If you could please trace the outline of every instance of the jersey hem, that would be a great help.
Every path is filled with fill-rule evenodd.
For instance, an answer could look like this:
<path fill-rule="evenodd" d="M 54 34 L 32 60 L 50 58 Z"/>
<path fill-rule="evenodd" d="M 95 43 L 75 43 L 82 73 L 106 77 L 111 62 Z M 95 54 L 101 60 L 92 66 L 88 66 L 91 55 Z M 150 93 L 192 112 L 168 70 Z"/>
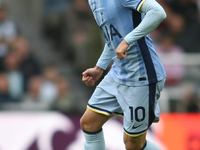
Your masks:
<path fill-rule="evenodd" d="M 130 81 L 123 83 L 123 81 L 117 78 L 114 77 L 116 77 L 114 73 L 113 72 L 109 72 L 108 75 L 112 78 L 110 79 L 114 79 L 112 80 L 118 83 L 123 85 L 135 87 L 138 86 L 143 86 L 155 83 L 161 81 L 167 77 L 165 76 L 162 77 L 149 80 L 148 79 L 145 81 L 139 81 L 139 78 L 138 81 Z"/>

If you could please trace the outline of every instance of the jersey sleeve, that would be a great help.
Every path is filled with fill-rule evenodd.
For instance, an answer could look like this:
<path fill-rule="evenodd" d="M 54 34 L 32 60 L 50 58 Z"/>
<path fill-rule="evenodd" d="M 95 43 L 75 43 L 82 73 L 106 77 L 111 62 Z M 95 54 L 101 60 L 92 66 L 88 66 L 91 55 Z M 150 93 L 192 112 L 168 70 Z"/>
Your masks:
<path fill-rule="evenodd" d="M 128 34 L 126 35 L 124 39 L 129 45 L 143 37 L 151 32 L 166 18 L 166 14 L 164 10 L 161 5 L 154 0 L 147 0 L 142 6 L 140 10 L 142 12 L 146 14 L 144 18 L 136 28 Z"/>
<path fill-rule="evenodd" d="M 100 67 L 101 69 L 106 70 L 106 69 L 110 63 L 112 59 L 113 55 L 113 50 L 108 48 L 107 42 L 104 47 L 104 49 L 100 57 L 97 62 L 96 66 Z"/>
<path fill-rule="evenodd" d="M 125 7 L 127 7 L 135 10 L 139 12 L 140 12 L 140 9 L 143 4 L 146 0 L 121 0 L 121 4 Z"/>

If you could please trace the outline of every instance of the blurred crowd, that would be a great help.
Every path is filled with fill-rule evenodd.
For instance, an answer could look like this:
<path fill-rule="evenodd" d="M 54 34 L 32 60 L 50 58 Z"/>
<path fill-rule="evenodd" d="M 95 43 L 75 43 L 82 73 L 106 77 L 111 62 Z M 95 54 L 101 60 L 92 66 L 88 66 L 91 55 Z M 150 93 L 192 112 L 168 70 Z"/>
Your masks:
<path fill-rule="evenodd" d="M 7 8 L 5 3 L 1 3 L 0 6 L 0 109 L 3 110 L 57 110 L 66 113 L 74 112 L 78 112 L 79 108 L 76 104 L 75 96 L 70 92 L 70 88 L 68 79 L 60 73 L 56 66 L 52 64 L 48 64 L 42 65 L 33 54 L 33 50 L 30 42 L 25 36 L 21 34 L 20 29 L 15 21 L 11 20 L 7 15 Z"/>
<path fill-rule="evenodd" d="M 200 51 L 200 41 L 199 43 L 200 36 L 200 4 L 200 0 L 157 0 L 164 8 L 167 14 L 167 18 L 156 30 L 151 33 L 151 37 L 154 39 L 156 49 L 164 65 L 167 77 L 166 80 L 166 87 L 163 93 L 164 93 L 165 97 L 162 105 L 162 98 L 161 101 L 161 110 L 168 112 L 170 111 L 187 112 L 200 112 L 200 99 L 199 88 L 200 88 L 199 81 L 200 83 L 199 76 L 197 79 L 193 78 L 197 75 L 190 75 L 194 72 L 190 71 L 192 67 L 199 71 L 199 64 L 194 64 L 197 66 L 189 66 L 189 61 L 186 56 L 192 54 L 198 54 Z M 174 93 L 174 98 L 173 96 L 169 97 L 170 93 Z M 194 73 L 198 74 L 198 71 Z"/>
<path fill-rule="evenodd" d="M 12 20 L 8 19 L 6 5 L 0 5 L 0 109 L 7 110 L 16 108 L 24 110 L 58 110 L 66 113 L 73 112 L 77 112 L 82 109 L 77 104 L 76 96 L 70 90 L 70 83 L 67 77 L 60 74 L 56 66 L 52 64 L 41 65 L 33 53 L 34 51 L 29 40 L 25 36 L 20 33 L 21 28 Z M 200 0 L 157 0 L 164 8 L 167 14 L 167 19 L 155 30 L 150 34 L 153 40 L 157 51 L 164 65 L 167 74 L 166 87 L 161 98 L 160 104 L 163 112 L 175 111 L 184 112 L 200 112 L 200 80 L 188 82 L 187 75 L 188 69 L 186 64 L 185 55 L 193 53 L 196 54 L 200 53 Z M 79 74 L 86 69 L 94 66 L 102 51 L 104 40 L 103 35 L 96 23 L 89 8 L 87 0 L 43 0 L 42 20 L 41 29 L 43 37 L 53 43 L 53 49 L 63 55 L 65 59 L 73 63 L 75 69 L 75 73 Z M 170 97 L 170 88 L 174 91 L 181 91 L 178 98 Z"/>

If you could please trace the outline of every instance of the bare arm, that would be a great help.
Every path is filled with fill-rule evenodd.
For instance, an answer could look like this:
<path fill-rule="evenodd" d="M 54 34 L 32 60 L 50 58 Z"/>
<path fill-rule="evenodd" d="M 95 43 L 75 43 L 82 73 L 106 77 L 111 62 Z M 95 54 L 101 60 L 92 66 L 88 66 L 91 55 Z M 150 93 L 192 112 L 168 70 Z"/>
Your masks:
<path fill-rule="evenodd" d="M 96 82 L 102 75 L 104 70 L 101 68 L 97 66 L 96 66 L 93 68 L 88 69 L 82 73 L 83 77 L 82 75 L 82 80 L 85 84 L 89 86 L 93 86 Z"/>
<path fill-rule="evenodd" d="M 90 68 L 83 72 L 82 75 L 83 75 L 82 80 L 85 84 L 89 86 L 93 86 L 96 82 L 102 75 L 104 70 L 106 70 L 107 67 L 110 63 L 112 59 L 113 55 L 113 50 L 110 50 L 107 45 L 107 43 L 105 43 L 104 49 L 95 67 L 94 68 Z"/>

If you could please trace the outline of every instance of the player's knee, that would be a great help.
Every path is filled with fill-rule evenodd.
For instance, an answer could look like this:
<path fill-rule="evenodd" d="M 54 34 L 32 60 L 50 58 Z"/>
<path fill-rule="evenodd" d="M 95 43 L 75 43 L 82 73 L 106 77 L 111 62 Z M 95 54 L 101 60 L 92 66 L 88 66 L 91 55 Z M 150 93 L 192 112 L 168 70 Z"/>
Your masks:
<path fill-rule="evenodd" d="M 82 129 L 83 129 L 87 128 L 85 127 L 89 125 L 88 124 L 87 118 L 86 120 L 84 116 L 82 116 L 80 120 L 80 125 Z"/>
<path fill-rule="evenodd" d="M 87 131 L 92 132 L 93 128 L 93 124 L 91 123 L 89 119 L 83 116 L 82 117 L 80 120 L 80 125 L 82 129 Z"/>

